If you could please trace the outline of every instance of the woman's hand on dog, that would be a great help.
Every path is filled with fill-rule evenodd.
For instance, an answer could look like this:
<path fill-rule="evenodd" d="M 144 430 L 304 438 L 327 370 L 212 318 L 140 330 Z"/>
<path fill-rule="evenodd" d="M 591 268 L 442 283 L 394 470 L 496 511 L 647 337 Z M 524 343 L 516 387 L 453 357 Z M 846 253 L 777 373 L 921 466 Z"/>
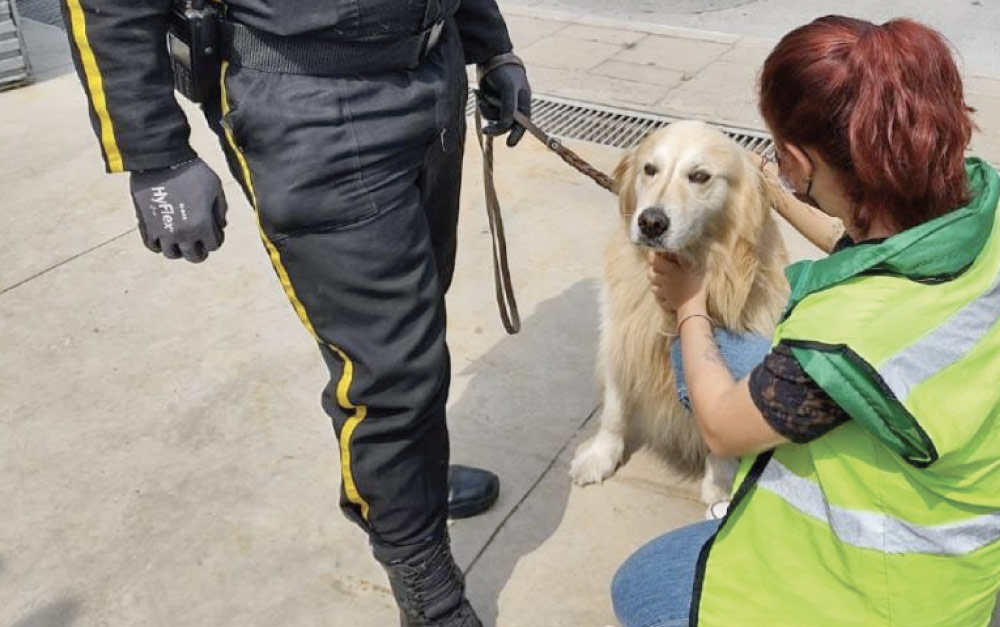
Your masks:
<path fill-rule="evenodd" d="M 661 307 L 668 313 L 675 313 L 680 317 L 695 313 L 705 313 L 707 306 L 707 288 L 703 271 L 697 268 L 689 261 L 673 254 L 662 252 L 650 252 L 647 257 L 649 262 L 647 274 L 653 293 Z"/>

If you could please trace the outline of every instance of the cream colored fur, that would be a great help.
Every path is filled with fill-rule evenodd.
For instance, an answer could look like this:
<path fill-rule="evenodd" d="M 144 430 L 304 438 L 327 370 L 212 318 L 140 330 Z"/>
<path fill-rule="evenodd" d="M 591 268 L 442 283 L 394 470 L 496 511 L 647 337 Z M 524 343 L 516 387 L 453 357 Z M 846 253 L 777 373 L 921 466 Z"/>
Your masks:
<path fill-rule="evenodd" d="M 788 295 L 783 271 L 787 255 L 770 207 L 781 195 L 760 172 L 752 155 L 715 129 L 701 122 L 678 122 L 656 132 L 624 156 L 615 172 L 622 222 L 607 245 L 602 300 L 602 322 L 597 369 L 605 398 L 599 433 L 577 453 L 570 474 L 579 485 L 605 480 L 637 447 L 648 446 L 680 474 L 688 478 L 702 477 L 707 470 L 702 497 L 708 504 L 725 497 L 732 479 L 733 464 L 707 460 L 707 452 L 694 421 L 678 401 L 669 350 L 676 333 L 676 317 L 664 313 L 653 297 L 647 278 L 647 246 L 637 246 L 636 212 L 653 205 L 664 208 L 674 231 L 659 248 L 688 257 L 705 269 L 708 282 L 708 310 L 717 327 L 770 335 Z M 694 170 L 706 171 L 713 177 L 706 183 L 692 182 L 689 177 Z M 643 169 L 650 163 L 657 169 L 652 177 Z"/>

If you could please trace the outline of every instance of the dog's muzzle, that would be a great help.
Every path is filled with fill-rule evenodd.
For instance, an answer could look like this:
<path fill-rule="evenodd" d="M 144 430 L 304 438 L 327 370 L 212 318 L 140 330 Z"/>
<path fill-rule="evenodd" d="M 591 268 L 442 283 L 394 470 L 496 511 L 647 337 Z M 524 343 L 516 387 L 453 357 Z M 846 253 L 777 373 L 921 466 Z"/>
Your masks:
<path fill-rule="evenodd" d="M 649 207 L 642 210 L 638 216 L 637 221 L 640 232 L 646 238 L 650 240 L 654 240 L 660 237 L 668 230 L 670 223 L 669 218 L 661 207 Z"/>

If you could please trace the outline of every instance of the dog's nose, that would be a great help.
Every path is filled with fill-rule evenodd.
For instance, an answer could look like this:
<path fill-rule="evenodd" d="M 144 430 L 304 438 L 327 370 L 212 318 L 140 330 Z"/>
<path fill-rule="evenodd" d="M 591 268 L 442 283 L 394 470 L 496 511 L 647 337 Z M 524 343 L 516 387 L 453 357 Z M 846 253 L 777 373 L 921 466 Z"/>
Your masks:
<path fill-rule="evenodd" d="M 670 222 L 669 218 L 661 208 L 657 207 L 650 207 L 643 210 L 638 217 L 638 225 L 641 232 L 644 236 L 651 239 L 659 237 L 668 230 Z"/>

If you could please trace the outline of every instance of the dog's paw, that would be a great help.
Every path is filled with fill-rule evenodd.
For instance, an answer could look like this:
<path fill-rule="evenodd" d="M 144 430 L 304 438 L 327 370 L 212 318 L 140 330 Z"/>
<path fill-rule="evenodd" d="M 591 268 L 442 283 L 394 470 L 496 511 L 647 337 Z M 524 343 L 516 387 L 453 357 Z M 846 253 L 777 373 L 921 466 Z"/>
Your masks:
<path fill-rule="evenodd" d="M 730 497 L 730 491 L 728 486 L 724 485 L 719 485 L 719 481 L 712 475 L 706 474 L 701 483 L 701 500 L 703 504 L 710 507 L 719 502 L 728 502 Z"/>
<path fill-rule="evenodd" d="M 624 442 L 619 438 L 600 433 L 581 450 L 571 462 L 570 475 L 575 483 L 582 486 L 593 483 L 598 483 L 612 475 L 621 462 L 624 449 Z"/>

